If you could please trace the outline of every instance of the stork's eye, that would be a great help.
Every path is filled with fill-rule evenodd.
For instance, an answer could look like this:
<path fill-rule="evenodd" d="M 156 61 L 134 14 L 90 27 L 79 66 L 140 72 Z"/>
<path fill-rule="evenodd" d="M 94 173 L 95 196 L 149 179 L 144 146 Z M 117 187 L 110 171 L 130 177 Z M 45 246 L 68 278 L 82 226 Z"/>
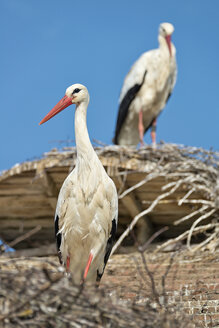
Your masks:
<path fill-rule="evenodd" d="M 72 94 L 78 93 L 82 90 L 81 89 L 78 88 L 74 89 L 74 90 Z"/>

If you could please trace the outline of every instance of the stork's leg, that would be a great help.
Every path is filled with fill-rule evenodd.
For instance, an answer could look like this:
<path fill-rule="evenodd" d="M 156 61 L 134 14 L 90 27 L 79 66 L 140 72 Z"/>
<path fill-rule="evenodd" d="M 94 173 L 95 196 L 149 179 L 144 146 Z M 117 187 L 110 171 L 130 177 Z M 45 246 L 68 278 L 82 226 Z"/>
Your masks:
<path fill-rule="evenodd" d="M 143 139 L 144 135 L 144 131 L 143 118 L 143 114 L 142 109 L 139 113 L 139 124 L 138 122 L 139 137 L 141 146 L 145 145 L 144 144 Z"/>
<path fill-rule="evenodd" d="M 155 149 L 156 145 L 156 131 L 157 121 L 158 120 L 154 119 L 151 126 L 151 135 L 152 145 Z"/>
<path fill-rule="evenodd" d="M 69 272 L 70 262 L 70 258 L 71 257 L 67 256 L 66 263 L 66 272 Z"/>
<path fill-rule="evenodd" d="M 84 273 L 83 280 L 85 280 L 87 276 L 89 269 L 91 263 L 93 258 L 93 254 L 91 253 L 90 253 L 86 267 Z"/>

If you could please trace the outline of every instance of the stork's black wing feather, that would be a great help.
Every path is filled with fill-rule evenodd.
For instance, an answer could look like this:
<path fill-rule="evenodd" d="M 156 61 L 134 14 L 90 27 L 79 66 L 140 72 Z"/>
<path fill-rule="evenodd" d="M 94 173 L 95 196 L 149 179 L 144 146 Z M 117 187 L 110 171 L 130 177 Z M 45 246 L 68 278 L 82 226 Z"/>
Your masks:
<path fill-rule="evenodd" d="M 62 259 L 60 250 L 61 242 L 62 237 L 60 232 L 59 231 L 59 217 L 60 216 L 56 215 L 55 222 L 55 233 L 56 243 L 58 254 L 59 260 L 62 265 Z"/>
<path fill-rule="evenodd" d="M 173 92 L 169 92 L 169 93 L 166 100 L 165 105 L 167 103 L 172 93 Z"/>
<path fill-rule="evenodd" d="M 115 217 L 112 221 L 112 226 L 109 239 L 108 239 L 105 252 L 104 261 L 104 267 L 102 272 L 100 273 L 97 269 L 97 279 L 96 277 L 97 282 L 100 281 L 101 278 L 104 272 L 105 267 L 109 258 L 113 245 L 115 241 L 116 235 L 117 225 Z"/>
<path fill-rule="evenodd" d="M 122 100 L 120 104 L 119 109 L 116 126 L 115 137 L 114 135 L 113 142 L 116 144 L 118 144 L 118 137 L 122 126 L 128 114 L 128 110 L 137 93 L 138 93 L 144 82 L 147 71 L 148 70 L 146 70 L 143 76 L 143 78 L 141 84 L 136 84 L 131 88 L 128 90 L 126 94 Z"/>

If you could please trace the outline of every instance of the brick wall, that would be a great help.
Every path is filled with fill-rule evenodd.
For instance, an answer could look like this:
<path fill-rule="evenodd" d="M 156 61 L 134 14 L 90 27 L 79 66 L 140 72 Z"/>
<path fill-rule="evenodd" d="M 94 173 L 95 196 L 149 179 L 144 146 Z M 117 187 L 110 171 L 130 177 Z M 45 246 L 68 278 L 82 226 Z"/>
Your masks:
<path fill-rule="evenodd" d="M 146 263 L 148 268 L 152 274 L 159 301 L 174 309 L 182 309 L 191 316 L 191 320 L 194 322 L 196 327 L 219 327 L 219 253 L 212 254 L 208 253 L 204 253 L 197 255 L 192 255 L 185 251 L 177 253 L 153 255 L 149 253 L 145 255 Z M 107 284 L 108 292 L 116 291 L 120 298 L 124 301 L 142 303 L 146 301 L 154 302 L 154 293 L 152 290 L 152 282 L 147 272 L 140 253 L 133 253 L 124 255 L 114 255 L 109 261 L 102 281 L 102 285 Z"/>

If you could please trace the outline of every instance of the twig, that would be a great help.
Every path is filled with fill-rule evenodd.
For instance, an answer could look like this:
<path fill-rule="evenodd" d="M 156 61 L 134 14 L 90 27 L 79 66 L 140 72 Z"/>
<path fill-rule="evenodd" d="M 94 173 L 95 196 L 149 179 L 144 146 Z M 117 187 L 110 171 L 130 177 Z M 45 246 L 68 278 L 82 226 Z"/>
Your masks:
<path fill-rule="evenodd" d="M 25 258 L 29 257 L 33 257 L 35 256 L 40 257 L 52 255 L 56 255 L 57 254 L 57 250 L 54 242 L 53 244 L 46 245 L 36 248 L 32 248 L 16 250 L 17 251 L 12 252 L 2 253 L 0 257 L 14 258 L 25 257 Z"/>
<path fill-rule="evenodd" d="M 39 225 L 37 226 L 26 233 L 18 237 L 10 243 L 8 245 L 9 247 L 13 247 L 22 241 L 23 241 L 27 239 L 38 232 L 39 231 L 40 231 L 42 227 Z"/>
<path fill-rule="evenodd" d="M 204 200 L 200 199 L 186 199 L 184 202 L 184 203 L 189 204 L 203 204 L 207 205 L 211 207 L 214 207 L 214 203 L 211 201 Z M 177 199 L 167 199 L 169 200 L 164 200 L 160 201 L 160 204 L 165 204 L 178 203 Z M 153 202 L 154 201 L 150 201 L 142 200 L 142 204 L 152 204 Z"/>
<path fill-rule="evenodd" d="M 149 269 L 147 265 L 146 260 L 144 253 L 144 252 L 139 250 L 139 251 L 141 255 L 144 266 L 145 269 L 151 281 L 151 286 L 153 295 L 155 298 L 157 303 L 161 308 L 162 306 L 159 300 L 159 295 L 156 289 L 155 284 L 154 278 L 152 273 Z"/>
<path fill-rule="evenodd" d="M 214 203 L 211 201 L 209 201 L 201 199 L 200 200 L 196 199 L 190 199 L 192 200 L 188 199 L 190 200 L 185 200 L 184 203 L 191 204 L 204 204 L 208 205 L 212 207 L 214 206 Z"/>
<path fill-rule="evenodd" d="M 183 198 L 178 201 L 178 205 L 181 206 L 184 202 L 195 190 L 194 186 L 193 188 L 188 191 Z"/>
<path fill-rule="evenodd" d="M 145 210 L 141 212 L 137 215 L 134 218 L 131 223 L 126 230 L 125 230 L 116 243 L 113 248 L 111 254 L 112 255 L 122 242 L 124 239 L 134 227 L 140 218 L 145 215 L 152 211 L 157 204 L 158 204 L 160 200 L 167 197 L 173 193 L 175 192 L 175 190 L 180 186 L 176 185 L 170 190 L 171 191 L 162 194 L 157 197 L 150 206 Z"/>
<path fill-rule="evenodd" d="M 180 235 L 175 238 L 169 240 L 161 245 L 158 246 L 154 252 L 155 253 L 159 252 L 160 250 L 165 248 L 166 247 L 170 245 L 178 242 L 179 241 L 186 239 L 187 235 L 188 236 L 190 229 Z M 201 233 L 214 228 L 219 227 L 219 223 L 211 223 L 206 225 L 205 225 L 194 228 L 193 233 L 193 235 Z"/>
<path fill-rule="evenodd" d="M 120 182 L 120 186 L 118 190 L 117 191 L 118 196 L 120 199 L 120 194 L 122 191 L 125 185 L 127 178 L 127 170 L 126 173 L 121 176 L 119 174 L 118 177 L 117 177 Z"/>
<path fill-rule="evenodd" d="M 173 186 L 177 185 L 178 187 L 183 183 L 185 183 L 189 178 L 190 180 L 190 175 L 189 177 L 181 179 L 180 180 L 171 182 L 163 186 L 162 185 L 162 189 L 163 191 L 168 189 Z"/>
<path fill-rule="evenodd" d="M 217 209 L 212 209 L 212 210 L 198 218 L 193 224 L 189 231 L 187 239 L 187 246 L 190 251 L 191 251 L 190 243 L 193 232 L 197 224 L 201 222 L 203 220 L 207 218 L 213 214 L 216 210 Z"/>
<path fill-rule="evenodd" d="M 155 239 L 161 234 L 169 229 L 169 228 L 170 227 L 166 226 L 162 228 L 158 231 L 153 234 L 146 242 L 146 243 L 138 248 L 140 252 L 141 251 L 144 252 L 147 248 L 153 241 Z"/>
<path fill-rule="evenodd" d="M 147 274 L 151 281 L 151 286 L 153 295 L 157 303 L 161 308 L 162 306 L 159 300 L 159 295 L 156 288 L 155 284 L 155 280 L 154 279 L 153 274 L 149 269 L 147 265 L 146 258 L 145 259 L 144 248 L 145 250 L 157 236 L 161 233 L 163 229 L 161 229 L 161 230 L 154 234 L 152 236 L 148 242 L 142 246 L 140 246 L 137 240 L 133 231 L 131 231 L 133 237 L 138 246 L 138 250 L 141 256 L 144 267 Z"/>
<path fill-rule="evenodd" d="M 144 179 L 139 182 L 133 186 L 129 188 L 125 191 L 119 196 L 119 199 L 121 199 L 129 193 L 143 185 L 155 178 L 159 176 L 159 174 L 158 173 L 154 174 L 156 173 L 152 173 L 150 174 Z"/>
<path fill-rule="evenodd" d="M 170 258 L 170 261 L 168 265 L 164 274 L 163 276 L 162 274 L 162 293 L 164 297 L 165 302 L 163 303 L 167 304 L 167 299 L 165 291 L 166 278 L 168 274 L 170 269 L 171 269 L 173 261 L 174 258 L 177 253 L 176 252 L 172 253 L 172 254 Z"/>
<path fill-rule="evenodd" d="M 191 249 L 191 250 L 193 253 L 197 251 L 197 250 L 201 248 L 205 245 L 207 244 L 213 239 L 217 236 L 217 232 L 215 232 L 211 234 L 207 239 L 202 242 L 197 246 Z"/>
<path fill-rule="evenodd" d="M 108 145 L 99 140 L 98 140 L 94 138 L 91 140 L 96 144 L 101 146 L 104 147 L 108 146 Z"/>
<path fill-rule="evenodd" d="M 206 206 L 201 207 L 200 209 L 193 212 L 189 214 L 174 222 L 174 225 L 177 225 L 191 218 L 197 214 L 199 214 L 206 210 L 209 207 L 205 205 Z"/>

